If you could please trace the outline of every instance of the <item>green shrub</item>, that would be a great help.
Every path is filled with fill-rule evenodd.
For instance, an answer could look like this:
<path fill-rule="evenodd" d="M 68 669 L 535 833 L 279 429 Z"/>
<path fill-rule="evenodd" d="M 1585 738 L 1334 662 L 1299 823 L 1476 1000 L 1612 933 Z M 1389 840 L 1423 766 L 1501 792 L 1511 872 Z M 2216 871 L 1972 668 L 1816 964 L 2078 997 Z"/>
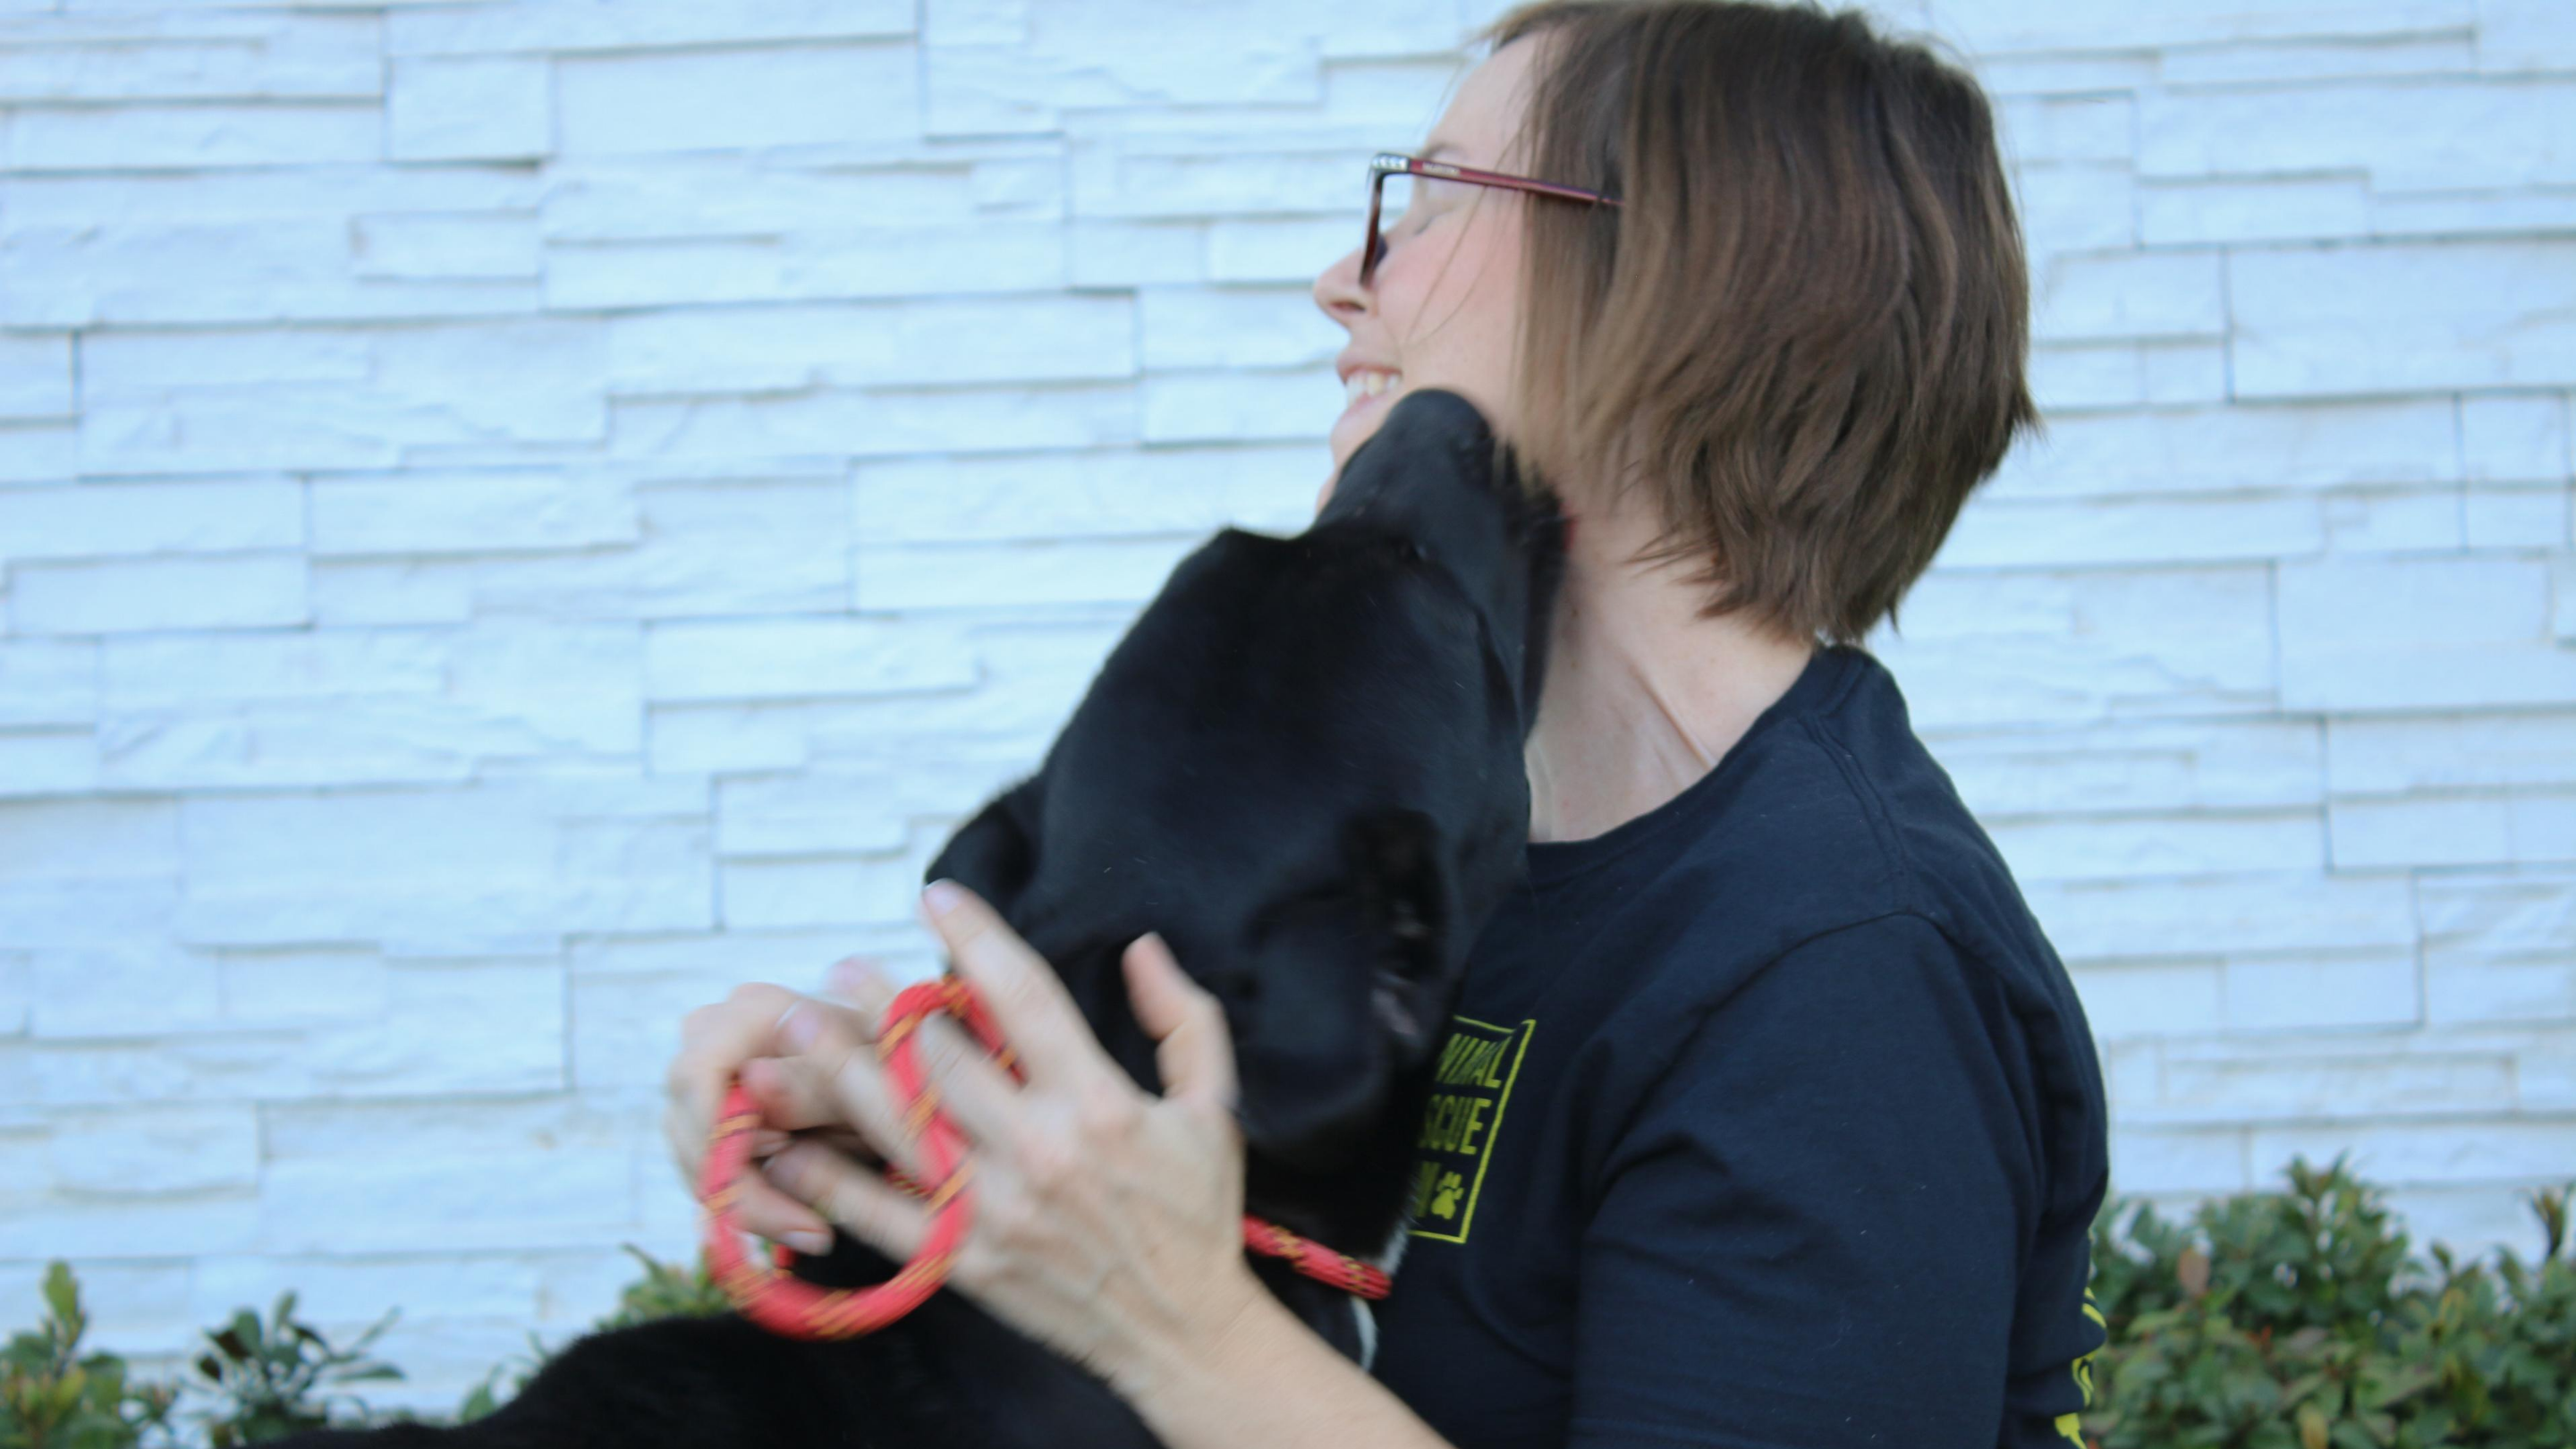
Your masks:
<path fill-rule="evenodd" d="M 44 1279 L 45 1314 L 36 1331 L 17 1333 L 0 1354 L 0 1449 L 134 1449 L 149 1435 L 175 1443 L 173 1409 L 183 1394 L 210 1402 L 192 1412 L 213 1449 L 234 1449 L 325 1426 L 358 1427 L 412 1416 L 375 1413 L 347 1389 L 354 1384 L 401 1379 L 399 1369 L 368 1356 L 371 1346 L 399 1317 L 392 1311 L 344 1348 L 295 1316 L 296 1294 L 281 1295 L 265 1321 L 248 1307 L 203 1335 L 207 1349 L 194 1363 L 194 1377 L 177 1384 L 135 1385 L 119 1356 L 78 1353 L 88 1324 L 69 1265 L 56 1261 Z M 591 1326 L 595 1332 L 680 1315 L 705 1316 L 730 1311 L 701 1258 L 693 1267 L 661 1262 L 629 1244 L 643 1275 L 623 1289 L 617 1309 Z M 460 1423 L 486 1415 L 529 1380 L 550 1354 L 533 1333 L 529 1353 L 498 1366 L 467 1396 L 456 1417 Z"/>
<path fill-rule="evenodd" d="M 88 1325 L 74 1278 L 65 1262 L 51 1263 L 41 1289 L 46 1312 L 35 1331 L 15 1333 L 0 1354 L 0 1449 L 123 1449 L 138 1444 L 147 1432 L 166 1430 L 176 1391 L 167 1387 L 130 1384 L 123 1359 L 104 1353 L 80 1354 L 79 1347 Z"/>
<path fill-rule="evenodd" d="M 702 1252 L 692 1267 L 660 1262 L 631 1243 L 623 1248 L 641 1264 L 645 1275 L 622 1290 L 618 1308 L 593 1326 L 594 1331 L 611 1330 L 671 1317 L 708 1317 L 731 1312 L 734 1306 L 714 1281 Z"/>
<path fill-rule="evenodd" d="M 400 1369 L 365 1356 L 369 1347 L 396 1319 L 399 1310 L 391 1311 L 346 1348 L 332 1345 L 319 1331 L 293 1317 L 297 1295 L 288 1291 L 277 1300 L 265 1324 L 252 1309 L 240 1309 L 226 1326 L 203 1334 L 211 1350 L 195 1360 L 200 1381 L 189 1386 L 216 1399 L 215 1408 L 201 1413 L 213 1449 L 231 1449 L 333 1424 L 364 1425 L 376 1419 L 356 1397 L 331 1391 L 356 1383 L 401 1379 Z"/>
<path fill-rule="evenodd" d="M 211 1350 L 196 1360 L 197 1379 L 178 1384 L 132 1384 L 124 1360 L 111 1354 L 79 1355 L 78 1344 L 88 1327 L 76 1280 L 65 1262 L 50 1263 L 42 1290 L 47 1312 L 35 1331 L 16 1334 L 0 1357 L 0 1449 L 130 1449 L 147 1439 L 175 1441 L 174 1409 L 184 1393 L 214 1401 L 193 1413 L 214 1449 L 257 1443 L 314 1427 L 374 1422 L 361 1402 L 329 1391 L 352 1383 L 400 1378 L 399 1369 L 365 1357 L 365 1351 L 395 1318 L 391 1313 L 344 1350 L 294 1317 L 295 1294 L 282 1295 L 266 1323 L 252 1310 L 241 1309 L 229 1323 L 204 1335 Z"/>
<path fill-rule="evenodd" d="M 2204 1203 L 2187 1221 L 2168 1221 L 2144 1204 L 2112 1203 L 2094 1226 L 2094 1293 L 2111 1338 L 2093 1365 L 2094 1400 L 2082 1424 L 2095 1449 L 2576 1449 L 2576 1252 L 2570 1252 L 2568 1190 L 2532 1193 L 2542 1251 L 2528 1262 L 2509 1250 L 2466 1265 L 2438 1245 L 2417 1259 L 2377 1190 L 2355 1180 L 2341 1159 L 2322 1170 L 2294 1161 L 2286 1190 Z M 246 1309 L 206 1337 L 212 1348 L 186 1386 L 136 1386 L 114 1356 L 77 1352 L 86 1323 L 69 1269 L 57 1262 L 45 1278 L 46 1319 L 0 1352 L 0 1449 L 134 1449 L 149 1435 L 167 1437 L 179 1388 L 216 1401 L 196 1415 L 220 1449 L 327 1423 L 382 1422 L 339 1388 L 400 1375 L 365 1355 L 392 1315 L 340 1349 L 294 1318 L 294 1294 L 280 1298 L 267 1323 Z M 595 1330 L 729 1309 L 701 1260 L 691 1267 L 660 1262 L 629 1244 L 644 1271 Z M 539 1369 L 549 1354 L 533 1334 L 528 1354 L 496 1368 L 459 1408 L 460 1421 L 490 1413 Z"/>
<path fill-rule="evenodd" d="M 2095 1397 L 2083 1427 L 2100 1449 L 2410 1449 L 2441 1444 L 2493 1449 L 2576 1449 L 2576 1262 L 2567 1254 L 2568 1191 L 2534 1192 L 2543 1250 L 2531 1263 L 2501 1251 L 2492 1265 L 2460 1263 L 2436 1246 L 2429 1265 L 2412 1258 L 2378 1191 L 2354 1179 L 2341 1159 L 2322 1170 L 2294 1161 L 2285 1193 L 2251 1194 L 2202 1205 L 2187 1223 L 2167 1222 L 2145 1205 L 2114 1204 L 2096 1224 L 2094 1292 L 2111 1338 L 2095 1365 Z"/>

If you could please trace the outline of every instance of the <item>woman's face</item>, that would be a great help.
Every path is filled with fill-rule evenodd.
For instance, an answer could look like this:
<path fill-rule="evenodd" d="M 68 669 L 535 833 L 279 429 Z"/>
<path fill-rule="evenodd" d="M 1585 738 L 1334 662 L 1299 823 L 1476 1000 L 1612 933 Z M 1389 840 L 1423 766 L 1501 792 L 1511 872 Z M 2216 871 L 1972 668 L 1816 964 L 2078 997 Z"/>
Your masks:
<path fill-rule="evenodd" d="M 1449 389 L 1471 400 L 1502 433 L 1510 432 L 1513 328 L 1518 312 L 1523 195 L 1509 190 L 1418 177 L 1406 215 L 1380 217 L 1385 250 L 1367 290 L 1358 286 L 1359 247 L 1319 275 L 1312 291 L 1321 310 L 1350 334 L 1336 366 L 1350 400 L 1329 434 L 1334 477 L 1377 427 L 1398 395 L 1425 386 Z M 1520 174 L 1517 158 L 1504 150 L 1517 128 L 1538 43 L 1534 36 L 1500 48 L 1468 74 L 1425 143 L 1424 158 Z"/>

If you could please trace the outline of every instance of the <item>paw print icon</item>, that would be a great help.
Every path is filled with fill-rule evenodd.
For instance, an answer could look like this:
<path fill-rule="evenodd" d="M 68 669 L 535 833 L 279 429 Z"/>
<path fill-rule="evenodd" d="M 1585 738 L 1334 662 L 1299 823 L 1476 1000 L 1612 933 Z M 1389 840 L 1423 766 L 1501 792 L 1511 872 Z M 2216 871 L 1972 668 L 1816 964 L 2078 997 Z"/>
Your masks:
<path fill-rule="evenodd" d="M 1432 1216 L 1445 1219 L 1454 1217 L 1464 1188 L 1462 1176 L 1455 1172 L 1443 1172 L 1440 1177 L 1433 1195 L 1430 1210 Z"/>

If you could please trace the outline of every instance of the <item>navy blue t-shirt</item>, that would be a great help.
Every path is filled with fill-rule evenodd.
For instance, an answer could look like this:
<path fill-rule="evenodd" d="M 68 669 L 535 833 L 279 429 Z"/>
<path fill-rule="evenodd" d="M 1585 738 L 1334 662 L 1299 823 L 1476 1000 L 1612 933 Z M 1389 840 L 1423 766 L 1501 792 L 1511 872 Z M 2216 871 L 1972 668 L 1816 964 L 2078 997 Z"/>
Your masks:
<path fill-rule="evenodd" d="M 1794 685 L 1710 771 L 1671 801 L 1596 838 L 1529 846 L 1529 877 L 1478 938 L 1416 1156 L 1414 1229 L 1380 1319 L 1376 1375 L 1459 1449 L 1576 1445 L 1839 1446 L 1969 1449 L 2067 1444 L 2105 1331 L 2087 1300 L 2089 1229 L 2107 1187 L 2105 1107 L 2096 1054 L 2076 994 L 2000 856 L 1913 732 L 1893 677 L 1863 650 L 1820 647 Z"/>

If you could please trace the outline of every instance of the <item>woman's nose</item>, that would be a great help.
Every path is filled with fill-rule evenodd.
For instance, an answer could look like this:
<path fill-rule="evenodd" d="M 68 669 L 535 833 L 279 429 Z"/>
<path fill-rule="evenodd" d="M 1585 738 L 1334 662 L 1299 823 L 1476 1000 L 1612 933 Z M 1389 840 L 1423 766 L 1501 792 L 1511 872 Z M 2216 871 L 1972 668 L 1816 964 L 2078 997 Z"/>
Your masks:
<path fill-rule="evenodd" d="M 1358 284 L 1359 249 L 1354 247 L 1321 273 L 1313 285 L 1313 296 L 1319 308 L 1329 318 L 1347 327 L 1350 317 L 1366 313 L 1369 305 L 1368 292 Z"/>

